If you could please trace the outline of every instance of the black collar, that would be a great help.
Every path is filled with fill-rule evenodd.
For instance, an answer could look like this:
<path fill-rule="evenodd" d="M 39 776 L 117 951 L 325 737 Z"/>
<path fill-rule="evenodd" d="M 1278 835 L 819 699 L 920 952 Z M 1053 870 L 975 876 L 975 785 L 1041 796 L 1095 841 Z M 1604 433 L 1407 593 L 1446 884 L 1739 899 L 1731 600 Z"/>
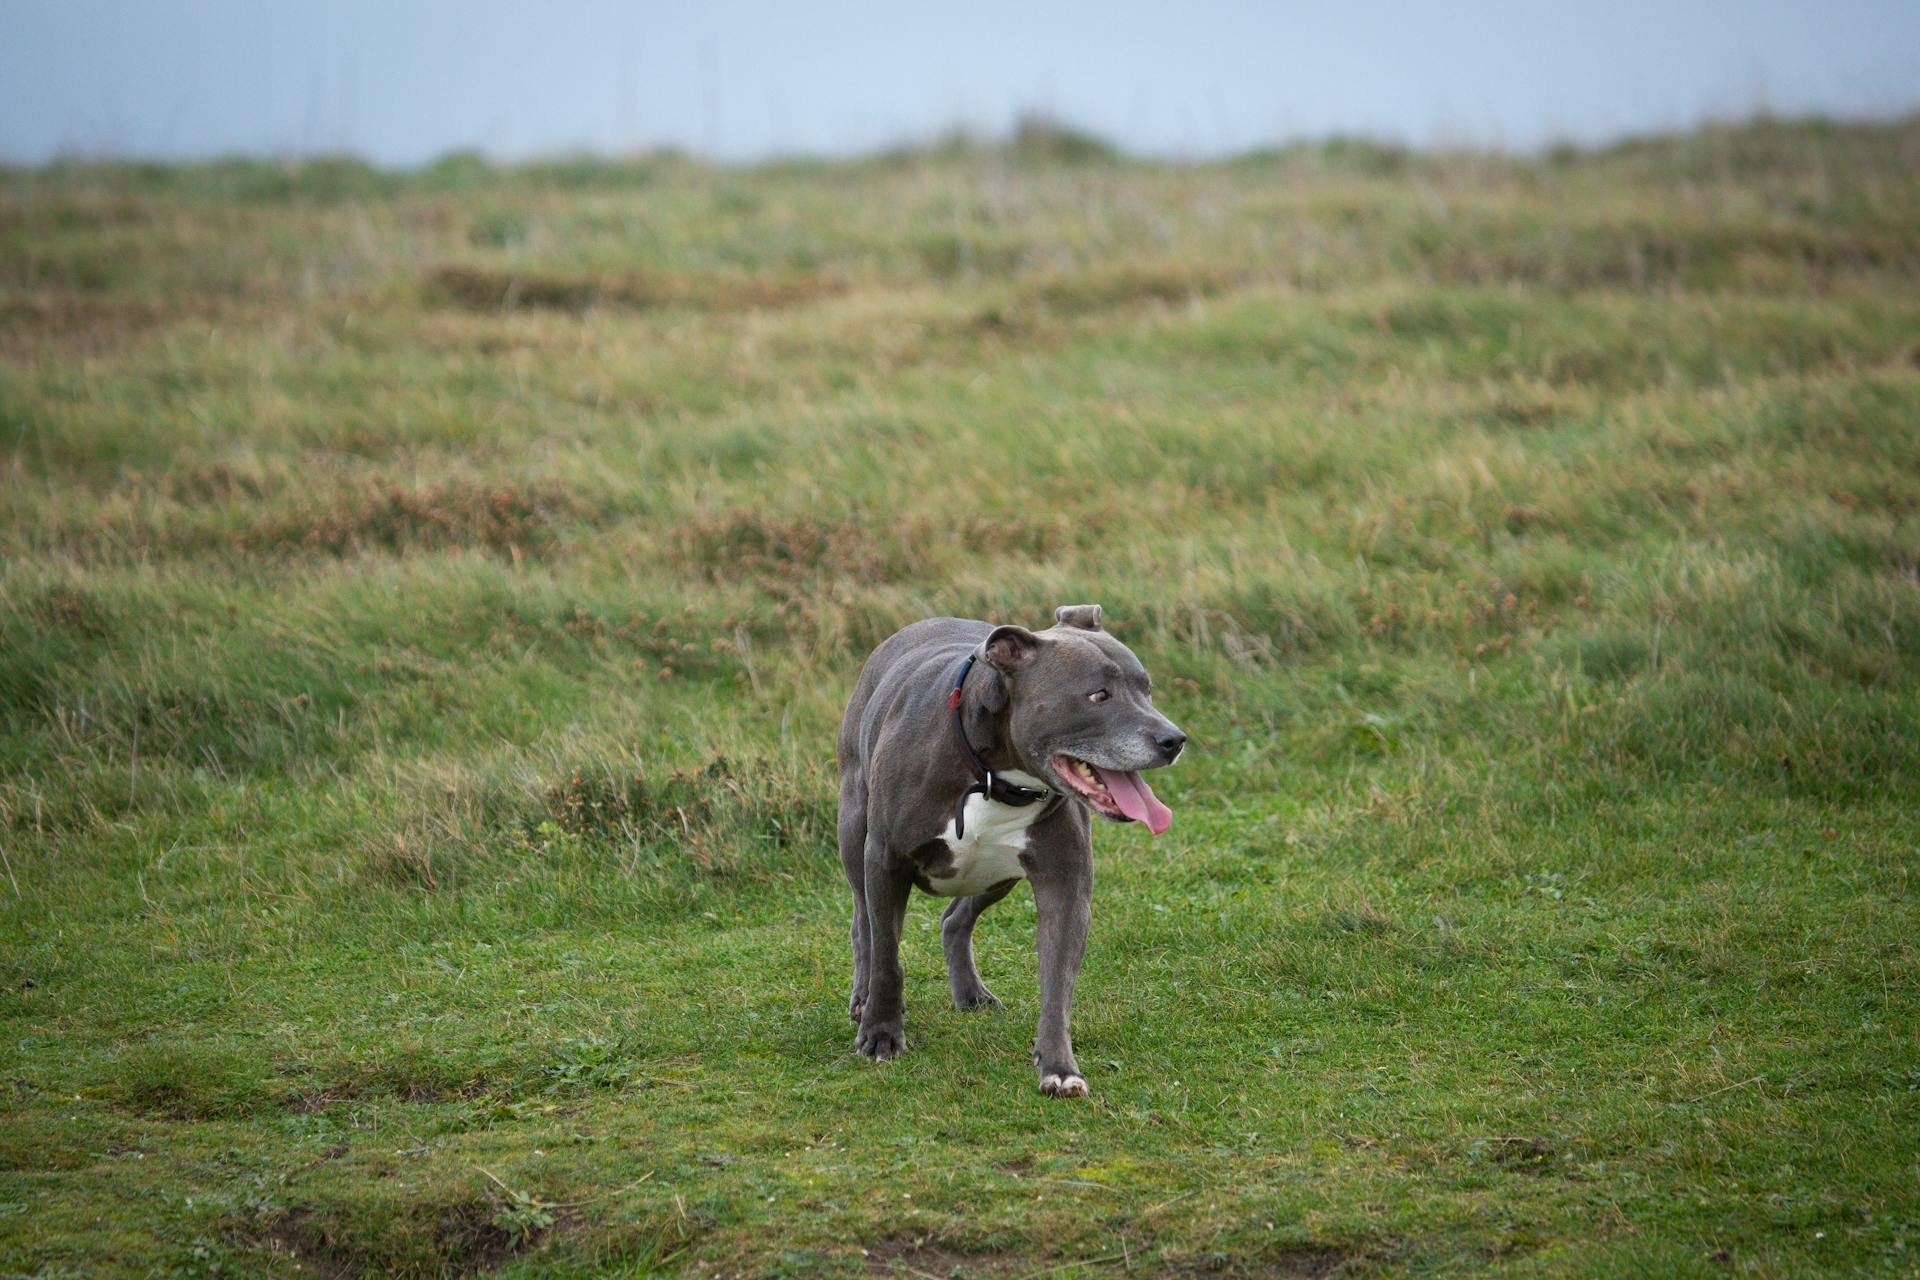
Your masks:
<path fill-rule="evenodd" d="M 976 652 L 970 655 L 960 667 L 953 684 L 948 700 L 956 733 L 977 781 L 962 792 L 956 804 L 954 815 L 955 839 L 964 837 L 964 811 L 966 800 L 973 794 L 982 794 L 992 801 L 1016 807 L 1029 805 L 1055 795 L 1049 790 L 1020 787 L 995 776 L 968 740 L 963 722 L 962 688 L 971 669 L 980 655 Z"/>

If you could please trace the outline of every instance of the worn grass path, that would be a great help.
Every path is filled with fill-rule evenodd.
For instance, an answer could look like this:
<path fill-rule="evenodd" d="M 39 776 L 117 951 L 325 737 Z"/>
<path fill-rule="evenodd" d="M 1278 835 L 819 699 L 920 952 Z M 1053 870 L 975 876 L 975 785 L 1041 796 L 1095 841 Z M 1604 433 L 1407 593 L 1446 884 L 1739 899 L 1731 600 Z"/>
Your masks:
<path fill-rule="evenodd" d="M 1920 810 L 1920 132 L 1913 123 L 1850 127 L 1764 123 L 1527 162 L 1336 144 L 1201 167 L 1138 166 L 1042 131 L 1016 145 L 718 173 L 672 158 L 497 170 L 463 157 L 399 177 L 350 164 L 75 167 L 0 175 L 0 1273 L 26 1275 L 1324 1276 L 1338 1274 L 1913 1275 L 1920 1266 Z M 906 946 L 909 1054 L 878 1068 L 852 1054 L 843 890 L 833 846 L 832 727 L 864 652 L 902 622 L 939 611 L 1034 624 L 1088 599 L 1144 658 L 1194 745 L 1162 786 L 1173 831 L 1098 830 L 1095 923 L 1074 1029 L 1095 1096 L 1077 1106 L 1038 1096 L 1026 1056 L 1035 1010 L 1031 897 L 1019 892 L 982 921 L 978 958 L 1006 1011 L 960 1016 L 947 1006 L 932 902 L 916 899 Z"/>

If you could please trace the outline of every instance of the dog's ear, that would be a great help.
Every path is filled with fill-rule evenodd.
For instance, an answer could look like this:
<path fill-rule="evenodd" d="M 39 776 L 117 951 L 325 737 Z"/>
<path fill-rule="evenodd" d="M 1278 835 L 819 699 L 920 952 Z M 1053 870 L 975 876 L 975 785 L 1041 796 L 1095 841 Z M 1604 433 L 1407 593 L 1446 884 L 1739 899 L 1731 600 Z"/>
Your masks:
<path fill-rule="evenodd" d="M 981 669 L 967 726 L 968 736 L 978 750 L 991 750 L 997 743 L 995 719 L 1009 704 L 1009 676 L 1031 664 L 1038 654 L 1041 642 L 1033 633 L 1019 626 L 1006 625 L 994 628 L 981 648 L 987 661 Z"/>
<path fill-rule="evenodd" d="M 1018 625 L 1004 625 L 995 628 L 987 638 L 983 647 L 985 657 L 1001 673 L 1010 675 L 1028 666 L 1038 654 L 1041 641 L 1033 633 Z"/>
<path fill-rule="evenodd" d="M 1101 630 L 1102 610 L 1098 604 L 1087 604 L 1083 605 L 1064 605 L 1056 609 L 1054 614 L 1056 625 L 1092 631 Z"/>

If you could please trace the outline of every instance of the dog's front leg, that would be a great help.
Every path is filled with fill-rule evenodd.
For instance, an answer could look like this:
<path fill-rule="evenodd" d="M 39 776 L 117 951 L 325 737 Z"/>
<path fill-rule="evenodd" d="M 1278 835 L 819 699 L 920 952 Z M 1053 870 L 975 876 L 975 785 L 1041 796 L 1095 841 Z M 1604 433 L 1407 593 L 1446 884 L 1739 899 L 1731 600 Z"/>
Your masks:
<path fill-rule="evenodd" d="M 1081 841 L 1066 841 L 1033 860 L 1029 868 L 1036 904 L 1041 1009 L 1033 1056 L 1042 1092 L 1058 1097 L 1084 1097 L 1089 1090 L 1073 1055 L 1070 1028 L 1071 1004 L 1089 930 L 1092 871 L 1090 849 Z"/>
<path fill-rule="evenodd" d="M 1019 881 L 1010 879 L 977 895 L 956 897 L 942 915 L 942 939 L 954 1005 L 960 1011 L 1000 1007 L 1000 1002 L 982 983 L 973 956 L 972 935 L 979 916 L 1006 895 Z"/>
<path fill-rule="evenodd" d="M 899 959 L 900 937 L 913 881 L 907 865 L 869 835 L 865 851 L 865 895 L 867 914 L 867 991 L 856 1040 L 857 1051 L 876 1062 L 889 1059 L 904 1051 L 903 975 Z"/>

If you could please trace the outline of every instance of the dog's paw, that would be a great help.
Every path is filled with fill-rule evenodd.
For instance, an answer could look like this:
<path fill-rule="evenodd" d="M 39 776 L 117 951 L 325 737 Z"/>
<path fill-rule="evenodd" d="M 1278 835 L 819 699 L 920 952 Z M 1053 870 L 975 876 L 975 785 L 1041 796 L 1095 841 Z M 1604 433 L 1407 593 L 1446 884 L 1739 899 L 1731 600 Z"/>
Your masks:
<path fill-rule="evenodd" d="M 1089 1088 L 1084 1078 L 1074 1073 L 1054 1074 L 1043 1075 L 1040 1082 L 1040 1088 L 1043 1093 L 1056 1098 L 1083 1098 L 1089 1095 Z"/>
<path fill-rule="evenodd" d="M 979 987 L 972 991 L 954 996 L 954 1005 L 957 1010 L 963 1012 L 992 1009 L 999 1009 L 1003 1007 L 1000 1000 L 984 987 Z"/>
<path fill-rule="evenodd" d="M 866 1001 L 864 994 L 856 994 L 849 1001 L 849 1016 L 851 1021 L 858 1025 L 862 1020 Z"/>
<path fill-rule="evenodd" d="M 896 1057 L 906 1050 L 906 1041 L 902 1025 L 896 1022 L 891 1024 L 881 1024 L 873 1026 L 862 1026 L 856 1037 L 856 1049 L 863 1056 L 875 1062 L 883 1061 Z"/>

